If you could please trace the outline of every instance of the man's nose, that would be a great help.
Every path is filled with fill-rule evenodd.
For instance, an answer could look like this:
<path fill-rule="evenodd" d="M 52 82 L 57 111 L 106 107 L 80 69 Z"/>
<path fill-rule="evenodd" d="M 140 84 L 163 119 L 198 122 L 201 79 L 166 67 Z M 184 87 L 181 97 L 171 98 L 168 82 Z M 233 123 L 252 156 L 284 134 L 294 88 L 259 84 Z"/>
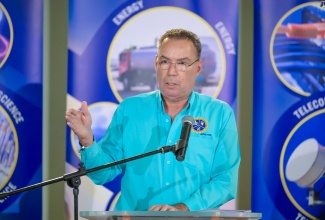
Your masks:
<path fill-rule="evenodd" d="M 177 68 L 176 64 L 178 63 L 170 63 L 170 65 L 168 69 L 168 74 L 171 75 L 176 75 L 177 73 Z"/>

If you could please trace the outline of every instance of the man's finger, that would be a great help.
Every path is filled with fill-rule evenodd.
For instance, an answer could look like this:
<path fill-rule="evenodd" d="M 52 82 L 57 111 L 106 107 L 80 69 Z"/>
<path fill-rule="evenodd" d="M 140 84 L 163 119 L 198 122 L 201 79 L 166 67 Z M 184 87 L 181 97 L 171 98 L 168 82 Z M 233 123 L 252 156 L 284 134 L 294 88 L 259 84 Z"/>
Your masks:
<path fill-rule="evenodd" d="M 89 113 L 88 112 L 88 106 L 86 101 L 83 101 L 81 104 L 81 111 L 85 114 Z"/>

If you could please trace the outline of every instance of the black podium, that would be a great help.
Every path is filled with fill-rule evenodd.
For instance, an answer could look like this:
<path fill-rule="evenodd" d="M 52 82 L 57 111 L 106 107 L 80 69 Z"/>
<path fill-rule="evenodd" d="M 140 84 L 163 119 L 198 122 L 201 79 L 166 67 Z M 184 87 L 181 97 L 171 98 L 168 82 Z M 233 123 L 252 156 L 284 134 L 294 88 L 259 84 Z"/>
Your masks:
<path fill-rule="evenodd" d="M 190 211 L 186 212 L 180 211 L 81 211 L 80 216 L 86 219 L 93 220 L 144 220 L 142 219 L 149 220 L 189 220 L 193 219 L 200 220 L 257 220 L 262 218 L 262 213 L 254 213 L 250 211 L 240 210 L 229 211 L 223 210 L 206 210 L 204 211 Z"/>

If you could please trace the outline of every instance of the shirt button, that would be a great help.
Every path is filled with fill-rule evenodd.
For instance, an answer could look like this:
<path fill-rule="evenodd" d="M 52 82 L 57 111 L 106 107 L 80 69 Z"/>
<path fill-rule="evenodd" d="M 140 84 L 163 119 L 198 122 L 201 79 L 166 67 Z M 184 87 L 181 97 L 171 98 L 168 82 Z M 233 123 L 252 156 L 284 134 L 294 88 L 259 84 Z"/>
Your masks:
<path fill-rule="evenodd" d="M 167 164 L 170 164 L 170 161 L 167 161 Z"/>
<path fill-rule="evenodd" d="M 171 140 L 167 141 L 170 143 L 173 141 Z"/>
<path fill-rule="evenodd" d="M 169 122 L 168 118 L 167 120 L 166 118 L 166 122 Z"/>
<path fill-rule="evenodd" d="M 166 182 L 167 187 L 169 184 L 169 182 Z"/>

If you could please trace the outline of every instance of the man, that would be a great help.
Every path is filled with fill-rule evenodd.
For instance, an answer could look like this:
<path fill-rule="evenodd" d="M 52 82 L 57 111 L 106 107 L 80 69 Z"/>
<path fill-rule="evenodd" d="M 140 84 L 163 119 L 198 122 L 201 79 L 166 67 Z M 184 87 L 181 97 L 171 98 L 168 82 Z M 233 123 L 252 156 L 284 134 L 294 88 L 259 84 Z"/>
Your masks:
<path fill-rule="evenodd" d="M 93 136 L 91 128 L 91 118 L 86 102 L 82 102 L 81 111 L 69 109 L 66 114 L 67 123 L 77 136 L 82 147 L 81 158 L 87 169 L 127 158 L 159 149 L 162 146 L 172 145 L 178 141 L 182 128 L 182 118 L 186 115 L 190 115 L 196 120 L 192 128 L 184 162 L 177 161 L 173 153 L 158 154 L 129 162 L 125 164 L 87 174 L 97 184 L 103 184 L 114 179 L 118 174 L 122 173 L 121 195 L 116 205 L 116 210 L 184 211 L 217 208 L 236 196 L 240 158 L 237 130 L 234 114 L 230 106 L 219 100 L 193 92 L 195 81 L 202 68 L 200 39 L 193 33 L 183 29 L 172 29 L 163 34 L 158 42 L 158 52 L 155 59 L 156 77 L 159 90 L 127 98 L 119 106 L 114 114 L 110 125 L 104 137 L 98 142 Z"/>

